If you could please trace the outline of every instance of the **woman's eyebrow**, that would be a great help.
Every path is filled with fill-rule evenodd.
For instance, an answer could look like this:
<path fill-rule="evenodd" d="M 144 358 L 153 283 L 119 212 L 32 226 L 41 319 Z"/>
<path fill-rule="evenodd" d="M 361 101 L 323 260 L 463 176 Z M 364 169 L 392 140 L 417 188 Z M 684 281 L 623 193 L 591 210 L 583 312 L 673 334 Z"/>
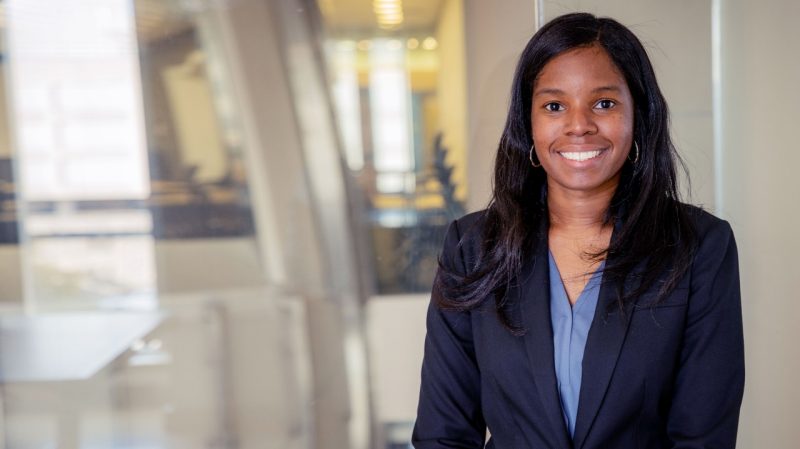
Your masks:
<path fill-rule="evenodd" d="M 564 91 L 556 88 L 542 88 L 536 90 L 533 95 L 534 97 L 542 95 L 564 95 Z M 602 86 L 593 89 L 591 93 L 610 92 L 619 93 L 623 90 L 620 87 L 612 85 Z"/>
<path fill-rule="evenodd" d="M 593 93 L 605 92 L 609 92 L 607 91 L 618 93 L 622 91 L 618 86 L 608 85 L 610 86 L 604 86 L 598 87 L 592 90 Z"/>
<path fill-rule="evenodd" d="M 563 95 L 564 91 L 561 90 L 556 88 L 541 88 L 543 89 L 538 89 L 534 92 L 533 96 L 545 95 L 549 94 L 550 95 Z"/>

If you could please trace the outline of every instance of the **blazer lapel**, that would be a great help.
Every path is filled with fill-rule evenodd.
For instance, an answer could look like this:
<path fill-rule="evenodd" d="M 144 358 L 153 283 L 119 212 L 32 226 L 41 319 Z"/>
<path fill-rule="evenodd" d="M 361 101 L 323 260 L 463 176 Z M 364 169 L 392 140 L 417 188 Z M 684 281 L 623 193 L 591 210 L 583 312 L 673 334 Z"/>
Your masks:
<path fill-rule="evenodd" d="M 564 419 L 555 375 L 553 334 L 550 311 L 550 296 L 547 231 L 545 226 L 543 232 L 537 242 L 533 257 L 522 269 L 518 293 L 520 301 L 521 321 L 527 333 L 523 337 L 534 377 L 534 381 L 552 430 L 549 434 L 553 436 L 552 447 L 559 448 L 568 448 L 572 446 Z"/>
<path fill-rule="evenodd" d="M 601 406 L 613 374 L 625 338 L 631 321 L 632 305 L 628 304 L 625 309 L 624 314 L 620 313 L 617 303 L 617 290 L 616 285 L 604 282 L 601 286 L 594 318 L 587 338 L 582 365 L 583 373 L 576 420 L 575 432 L 573 436 L 574 448 L 580 449 L 583 445 Z M 630 284 L 625 286 L 630 289 Z"/>

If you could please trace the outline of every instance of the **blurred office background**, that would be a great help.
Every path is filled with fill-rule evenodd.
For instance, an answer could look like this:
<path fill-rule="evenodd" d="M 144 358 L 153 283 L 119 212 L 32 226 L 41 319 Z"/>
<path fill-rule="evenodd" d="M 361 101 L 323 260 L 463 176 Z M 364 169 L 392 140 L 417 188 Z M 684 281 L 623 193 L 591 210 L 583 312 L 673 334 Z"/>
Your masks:
<path fill-rule="evenodd" d="M 794 133 L 800 94 L 800 4 L 789 0 L 594 1 L 503 0 L 1 0 L 0 5 L 0 445 L 0 449 L 407 448 L 415 413 L 428 292 L 445 226 L 452 218 L 487 205 L 494 152 L 503 123 L 515 60 L 539 23 L 574 9 L 612 16 L 632 27 L 648 47 L 672 111 L 674 135 L 693 177 L 690 199 L 732 222 L 739 244 L 746 331 L 748 376 L 739 448 L 796 447 L 800 438 L 795 416 L 800 408 L 797 289 L 800 217 L 796 179 L 800 158 Z"/>

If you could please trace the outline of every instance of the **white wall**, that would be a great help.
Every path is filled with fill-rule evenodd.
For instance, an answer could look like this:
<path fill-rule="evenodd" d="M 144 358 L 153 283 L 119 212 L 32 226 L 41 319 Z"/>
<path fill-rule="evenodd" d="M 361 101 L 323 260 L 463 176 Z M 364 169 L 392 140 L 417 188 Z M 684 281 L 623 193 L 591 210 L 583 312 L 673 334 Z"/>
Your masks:
<path fill-rule="evenodd" d="M 415 420 L 420 384 L 420 374 L 423 355 L 426 313 L 429 299 L 428 294 L 403 295 L 374 297 L 367 302 L 366 317 L 371 381 L 375 394 L 373 400 L 375 412 L 381 422 L 409 422 Z"/>
<path fill-rule="evenodd" d="M 525 45 L 535 31 L 534 8 L 535 0 L 505 0 L 501 2 L 492 2 L 480 0 L 464 0 L 464 10 L 467 70 L 468 144 L 467 184 L 469 189 L 467 207 L 471 212 L 486 207 L 491 193 L 491 182 L 495 155 L 506 116 L 512 78 L 517 61 Z"/>
<path fill-rule="evenodd" d="M 742 0 L 721 0 L 721 7 L 721 150 L 721 215 L 732 223 L 738 243 L 742 290 L 747 364 L 746 392 L 740 428 L 740 448 L 780 448 L 799 447 L 800 433 L 797 416 L 800 409 L 800 349 L 800 327 L 796 323 L 800 313 L 800 296 L 798 292 L 800 240 L 797 235 L 800 224 L 799 188 L 797 183 L 800 155 L 796 133 L 800 100 L 800 26 L 800 3 L 792 0 L 770 0 L 756 3 Z"/>
<path fill-rule="evenodd" d="M 0 267 L 3 267 L 0 271 L 0 305 L 15 306 L 21 307 L 23 302 L 22 293 L 22 279 L 20 254 L 18 245 L 5 245 L 0 245 Z"/>

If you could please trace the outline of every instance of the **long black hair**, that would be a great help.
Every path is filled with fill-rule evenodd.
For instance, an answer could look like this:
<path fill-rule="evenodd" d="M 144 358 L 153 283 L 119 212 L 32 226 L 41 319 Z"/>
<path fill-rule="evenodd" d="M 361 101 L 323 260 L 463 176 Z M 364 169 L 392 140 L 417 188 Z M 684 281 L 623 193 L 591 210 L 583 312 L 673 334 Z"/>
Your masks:
<path fill-rule="evenodd" d="M 508 115 L 496 155 L 492 200 L 484 214 L 479 258 L 464 276 L 450 270 L 440 261 L 440 271 L 435 281 L 436 301 L 440 308 L 468 311 L 493 296 L 500 319 L 514 333 L 524 332 L 513 324 L 506 311 L 506 291 L 520 272 L 524 260 L 532 254 L 534 243 L 544 237 L 535 235 L 548 219 L 545 171 L 531 166 L 528 154 L 532 144 L 531 125 L 531 104 L 534 82 L 545 65 L 556 56 L 572 49 L 597 45 L 605 50 L 625 79 L 634 101 L 634 140 L 639 149 L 638 160 L 626 162 L 622 169 L 619 184 L 606 213 L 606 223 L 613 222 L 615 231 L 607 249 L 593 257 L 607 259 L 603 278 L 616 283 L 620 309 L 658 283 L 658 293 L 654 302 L 660 301 L 675 288 L 689 268 L 696 245 L 695 234 L 686 209 L 679 201 L 676 170 L 681 161 L 670 139 L 668 107 L 657 83 L 653 68 L 641 42 L 629 29 L 611 18 L 599 18 L 587 13 L 574 13 L 558 17 L 546 24 L 530 39 L 521 56 L 514 75 Z M 621 286 L 637 267 L 637 287 L 625 293 Z"/>

